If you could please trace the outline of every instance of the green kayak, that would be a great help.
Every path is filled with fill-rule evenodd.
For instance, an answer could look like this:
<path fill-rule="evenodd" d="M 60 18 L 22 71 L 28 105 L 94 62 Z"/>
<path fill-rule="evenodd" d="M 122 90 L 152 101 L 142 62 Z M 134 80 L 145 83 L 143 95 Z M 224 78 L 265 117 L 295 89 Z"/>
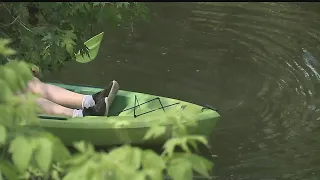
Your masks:
<path fill-rule="evenodd" d="M 89 141 L 98 146 L 120 145 L 126 143 L 137 145 L 161 145 L 172 136 L 171 125 L 170 120 L 179 115 L 184 115 L 197 121 L 198 126 L 189 127 L 188 130 L 191 134 L 196 134 L 210 136 L 220 116 L 218 112 L 212 107 L 205 107 L 179 100 L 147 94 L 122 90 L 119 91 L 109 111 L 108 116 L 93 116 L 78 118 L 69 118 L 61 116 L 55 116 L 43 114 L 39 115 L 40 119 L 40 126 L 57 136 L 67 145 L 72 145 L 73 142 L 81 140 Z M 49 83 L 82 94 L 93 94 L 102 90 L 102 88 L 74 85 L 70 85 L 54 83 Z M 151 140 L 144 140 L 143 138 L 149 128 L 160 122 L 167 128 L 163 136 Z"/>

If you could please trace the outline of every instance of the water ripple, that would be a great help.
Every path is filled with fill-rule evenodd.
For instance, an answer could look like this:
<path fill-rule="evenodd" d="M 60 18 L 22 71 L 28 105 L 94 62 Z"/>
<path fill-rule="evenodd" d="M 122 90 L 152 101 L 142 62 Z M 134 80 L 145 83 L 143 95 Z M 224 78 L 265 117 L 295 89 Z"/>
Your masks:
<path fill-rule="evenodd" d="M 224 49 L 228 43 L 242 50 L 246 55 L 238 55 L 238 59 L 244 63 L 258 69 L 256 76 L 259 76 L 262 81 L 260 90 L 256 91 L 256 99 L 248 98 L 242 103 L 248 106 L 255 104 L 254 110 L 258 113 L 255 118 L 256 124 L 251 131 L 247 129 L 252 135 L 252 131 L 262 131 L 263 135 L 253 137 L 260 149 L 270 153 L 271 157 L 263 159 L 263 155 L 256 152 L 241 154 L 238 165 L 233 166 L 233 170 L 238 169 L 240 172 L 247 168 L 260 168 L 265 169 L 272 168 L 272 164 L 276 162 L 281 163 L 275 158 L 283 154 L 289 152 L 285 149 L 281 152 L 275 152 L 267 149 L 271 147 L 274 148 L 277 146 L 269 144 L 277 143 L 283 147 L 286 141 L 295 141 L 300 137 L 314 129 L 313 125 L 317 127 L 314 122 L 320 118 L 311 118 L 316 110 L 319 115 L 319 100 L 316 100 L 317 93 L 314 84 L 320 81 L 320 76 L 318 72 L 318 60 L 308 51 L 302 46 L 307 45 L 312 46 L 315 42 L 319 41 L 320 33 L 318 29 L 320 25 L 320 15 L 303 9 L 299 5 L 286 3 L 214 3 L 198 3 L 196 7 L 192 12 L 192 16 L 187 19 L 192 22 L 193 28 L 188 30 L 191 32 L 205 31 L 207 40 Z M 281 170 L 290 172 L 288 164 L 283 164 Z M 230 50 L 223 54 L 219 57 L 226 57 Z M 252 143 L 246 142 L 247 146 L 254 147 Z M 217 51 L 221 52 L 218 46 Z"/>

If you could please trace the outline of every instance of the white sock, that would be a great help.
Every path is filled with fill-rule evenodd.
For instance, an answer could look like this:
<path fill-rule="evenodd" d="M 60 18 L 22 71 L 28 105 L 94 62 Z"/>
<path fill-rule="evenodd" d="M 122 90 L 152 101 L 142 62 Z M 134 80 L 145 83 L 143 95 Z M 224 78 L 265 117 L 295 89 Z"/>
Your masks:
<path fill-rule="evenodd" d="M 85 108 L 93 107 L 95 105 L 95 101 L 93 99 L 92 95 L 84 95 L 83 99 L 82 100 L 82 109 Z"/>
<path fill-rule="evenodd" d="M 79 109 L 81 110 L 78 109 L 74 109 L 73 112 L 72 118 L 73 116 L 73 118 L 78 117 L 83 117 L 83 110 Z"/>

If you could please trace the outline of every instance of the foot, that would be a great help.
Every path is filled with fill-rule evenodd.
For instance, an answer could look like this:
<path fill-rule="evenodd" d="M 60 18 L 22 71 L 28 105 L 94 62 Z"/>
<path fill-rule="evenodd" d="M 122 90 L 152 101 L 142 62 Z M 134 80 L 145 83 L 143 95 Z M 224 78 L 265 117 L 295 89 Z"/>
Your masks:
<path fill-rule="evenodd" d="M 84 108 L 82 112 L 83 114 L 83 116 L 103 116 L 107 114 L 108 110 L 109 107 L 107 103 L 108 103 L 108 99 L 106 96 L 105 98 L 97 100 L 97 104 L 96 102 L 95 106 L 87 108 Z"/>
<path fill-rule="evenodd" d="M 119 89 L 119 84 L 115 81 L 111 81 L 113 82 L 110 82 L 107 88 L 97 93 L 92 95 L 93 99 L 95 102 L 95 106 L 88 108 L 84 108 L 83 112 L 84 116 L 103 116 L 108 114 L 109 107 L 110 107 L 114 100 Z"/>
<path fill-rule="evenodd" d="M 117 81 L 113 80 L 114 81 L 110 82 L 107 88 L 97 93 L 92 95 L 93 99 L 96 103 L 102 99 L 105 99 L 103 98 L 108 97 L 108 104 L 110 105 L 112 104 L 119 89 L 119 83 L 118 85 Z"/>

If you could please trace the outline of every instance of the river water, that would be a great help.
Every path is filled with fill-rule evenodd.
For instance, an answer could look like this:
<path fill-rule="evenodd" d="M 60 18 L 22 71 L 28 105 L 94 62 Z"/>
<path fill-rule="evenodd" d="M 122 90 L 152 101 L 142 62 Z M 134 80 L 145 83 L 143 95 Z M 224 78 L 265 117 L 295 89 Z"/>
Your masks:
<path fill-rule="evenodd" d="M 214 173 L 217 179 L 261 179 L 265 180 L 282 179 L 320 179 L 320 98 L 320 69 L 319 65 L 320 51 L 320 4 L 312 3 L 244 3 L 194 2 L 196 3 L 150 3 L 150 23 L 140 23 L 129 33 L 118 28 L 105 28 L 105 35 L 98 58 L 89 64 L 70 63 L 60 72 L 52 74 L 48 79 L 56 82 L 86 84 L 97 86 L 105 86 L 110 80 L 115 79 L 119 82 L 122 89 L 143 92 L 176 98 L 200 104 L 211 104 L 219 109 L 222 116 L 211 140 L 212 148 L 209 152 L 218 157 L 207 156 L 215 162 Z"/>

